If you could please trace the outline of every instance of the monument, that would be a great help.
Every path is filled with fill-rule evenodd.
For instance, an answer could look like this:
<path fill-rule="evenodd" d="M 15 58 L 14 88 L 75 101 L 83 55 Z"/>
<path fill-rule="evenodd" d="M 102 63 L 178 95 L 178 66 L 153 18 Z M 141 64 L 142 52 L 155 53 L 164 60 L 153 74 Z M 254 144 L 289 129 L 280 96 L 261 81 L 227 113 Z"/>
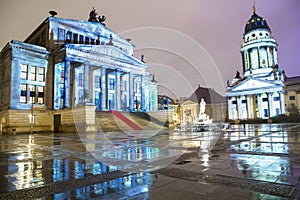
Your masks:
<path fill-rule="evenodd" d="M 209 125 L 212 123 L 212 119 L 210 119 L 208 115 L 205 113 L 206 107 L 206 103 L 204 99 L 202 97 L 200 104 L 200 110 L 197 118 L 195 118 L 194 122 L 194 126 L 197 132 L 198 131 L 205 131 L 209 129 Z"/>

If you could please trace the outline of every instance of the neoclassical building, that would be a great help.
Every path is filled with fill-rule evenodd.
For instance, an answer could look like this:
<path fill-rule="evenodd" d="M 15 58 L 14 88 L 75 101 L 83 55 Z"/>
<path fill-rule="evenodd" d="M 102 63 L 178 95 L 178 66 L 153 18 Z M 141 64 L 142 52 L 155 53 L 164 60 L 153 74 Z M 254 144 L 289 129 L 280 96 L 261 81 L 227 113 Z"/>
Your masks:
<path fill-rule="evenodd" d="M 228 119 L 246 119 L 259 118 L 266 119 L 286 112 L 283 85 L 284 78 L 278 64 L 277 51 L 277 45 L 276 41 L 272 36 L 271 30 L 266 20 L 262 17 L 256 14 L 255 7 L 253 9 L 253 14 L 246 24 L 243 37 L 243 42 L 240 49 L 243 65 L 243 78 L 237 70 L 237 72 L 235 77 L 230 84 L 228 80 L 227 85 Z"/>
<path fill-rule="evenodd" d="M 11 128 L 16 127 L 23 123 L 24 128 L 28 122 L 28 112 L 33 109 L 38 111 L 34 115 L 41 113 L 42 118 L 49 122 L 35 121 L 36 126 L 42 126 L 47 130 L 53 130 L 53 115 L 58 113 L 54 112 L 71 109 L 81 105 L 95 105 L 95 110 L 106 111 L 113 110 L 130 112 L 139 111 L 145 112 L 157 110 L 157 83 L 152 81 L 150 75 L 147 71 L 148 67 L 143 60 L 143 54 L 140 60 L 133 57 L 134 46 L 129 39 L 125 39 L 105 26 L 104 22 L 105 17 L 98 17 L 94 8 L 90 13 L 90 17 L 87 21 L 70 19 L 58 18 L 54 11 L 50 12 L 51 16 L 41 23 L 24 42 L 13 40 L 4 47 L 0 55 L 0 98 L 1 128 L 5 132 L 9 132 Z M 15 116 L 22 115 L 22 120 Z"/>

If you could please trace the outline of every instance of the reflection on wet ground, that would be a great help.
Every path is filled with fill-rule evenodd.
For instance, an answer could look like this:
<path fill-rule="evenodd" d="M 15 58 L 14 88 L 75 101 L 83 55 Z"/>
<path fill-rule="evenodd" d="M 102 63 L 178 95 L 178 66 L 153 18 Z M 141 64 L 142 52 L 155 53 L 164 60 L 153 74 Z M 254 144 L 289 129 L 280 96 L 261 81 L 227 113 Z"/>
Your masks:
<path fill-rule="evenodd" d="M 26 135 L 2 135 L 0 142 L 0 199 L 26 199 L 30 198 L 41 199 L 145 199 L 279 199 L 300 197 L 300 185 L 298 181 L 300 173 L 299 135 L 300 125 L 294 124 L 263 124 L 259 125 L 232 125 L 229 130 L 208 132 L 187 132 L 163 131 L 149 138 L 135 135 L 126 135 L 119 133 L 106 133 L 105 137 L 95 134 L 88 134 L 83 137 L 76 134 L 55 134 L 45 133 Z M 140 166 L 140 170 L 129 171 L 133 165 L 136 169 Z M 107 146 L 107 140 L 111 146 Z"/>

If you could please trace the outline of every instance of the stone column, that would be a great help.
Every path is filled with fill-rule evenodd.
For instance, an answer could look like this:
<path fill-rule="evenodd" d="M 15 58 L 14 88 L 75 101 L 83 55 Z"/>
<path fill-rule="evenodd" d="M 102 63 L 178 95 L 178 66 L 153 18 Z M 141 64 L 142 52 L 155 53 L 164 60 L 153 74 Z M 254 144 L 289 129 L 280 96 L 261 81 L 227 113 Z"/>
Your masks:
<path fill-rule="evenodd" d="M 90 94 L 89 87 L 89 64 L 90 63 L 86 62 L 84 64 L 84 81 L 83 86 L 84 92 L 83 90 L 84 97 L 84 99 L 85 97 L 84 102 L 88 101 L 89 103 L 89 94 L 90 96 L 89 92 Z"/>
<path fill-rule="evenodd" d="M 284 91 L 280 91 L 279 94 L 280 102 L 281 114 L 285 114 L 286 113 L 285 102 L 284 95 Z"/>
<path fill-rule="evenodd" d="M 278 63 L 278 59 L 277 55 L 278 57 L 277 52 L 277 48 L 275 47 L 273 51 L 273 56 L 274 54 L 273 59 L 274 61 L 274 65 L 277 65 Z"/>
<path fill-rule="evenodd" d="M 229 119 L 233 119 L 232 106 L 231 102 L 230 97 L 227 97 L 228 107 L 228 117 Z"/>
<path fill-rule="evenodd" d="M 145 98 L 145 76 L 142 75 L 141 78 L 141 109 L 144 113 L 146 111 Z"/>
<path fill-rule="evenodd" d="M 267 94 L 268 98 L 268 112 L 269 118 L 273 116 L 272 103 L 272 93 L 270 92 L 265 93 Z"/>
<path fill-rule="evenodd" d="M 260 57 L 260 47 L 257 47 L 257 51 L 258 61 L 258 70 L 261 66 Z"/>
<path fill-rule="evenodd" d="M 250 65 L 249 52 L 247 49 L 246 53 L 247 65 L 247 69 L 250 69 L 251 66 Z"/>
<path fill-rule="evenodd" d="M 262 118 L 262 114 L 261 101 L 261 94 L 256 94 L 257 98 L 258 112 L 258 118 Z"/>
<path fill-rule="evenodd" d="M 132 111 L 130 112 L 134 111 L 134 79 L 133 74 L 131 71 L 129 74 L 129 111 Z"/>
<path fill-rule="evenodd" d="M 252 108 L 250 102 L 250 95 L 246 95 L 247 110 L 247 117 L 248 119 L 252 118 Z"/>
<path fill-rule="evenodd" d="M 64 108 L 70 108 L 70 94 L 71 96 L 70 89 L 70 76 L 71 78 L 70 69 L 70 60 L 66 58 L 65 60 L 65 64 L 64 81 Z"/>
<path fill-rule="evenodd" d="M 120 110 L 121 108 L 121 103 L 120 98 L 121 100 L 120 89 L 120 71 L 117 69 L 115 72 L 115 78 L 116 82 L 115 87 L 116 88 L 115 91 L 116 96 L 115 101 L 115 108 L 116 110 Z"/>
<path fill-rule="evenodd" d="M 242 107 L 241 98 L 239 95 L 237 98 L 237 107 L 238 115 L 238 119 L 242 119 L 243 118 L 242 113 Z"/>
<path fill-rule="evenodd" d="M 270 51 L 270 47 L 267 47 L 267 52 L 268 66 L 269 68 L 272 67 L 271 55 Z"/>
<path fill-rule="evenodd" d="M 106 69 L 107 68 L 103 67 L 101 69 L 101 110 L 105 110 L 107 109 L 106 106 Z"/>

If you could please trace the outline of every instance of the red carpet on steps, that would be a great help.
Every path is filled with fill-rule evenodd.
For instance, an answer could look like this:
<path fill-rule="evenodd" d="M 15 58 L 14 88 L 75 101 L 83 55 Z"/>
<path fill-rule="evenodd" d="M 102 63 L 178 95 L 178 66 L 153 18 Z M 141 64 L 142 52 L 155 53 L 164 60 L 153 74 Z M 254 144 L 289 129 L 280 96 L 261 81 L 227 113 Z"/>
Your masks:
<path fill-rule="evenodd" d="M 142 128 L 138 126 L 138 125 L 129 119 L 121 113 L 117 111 L 113 110 L 110 110 L 110 111 L 113 115 L 117 117 L 128 125 L 135 130 L 142 130 Z"/>

